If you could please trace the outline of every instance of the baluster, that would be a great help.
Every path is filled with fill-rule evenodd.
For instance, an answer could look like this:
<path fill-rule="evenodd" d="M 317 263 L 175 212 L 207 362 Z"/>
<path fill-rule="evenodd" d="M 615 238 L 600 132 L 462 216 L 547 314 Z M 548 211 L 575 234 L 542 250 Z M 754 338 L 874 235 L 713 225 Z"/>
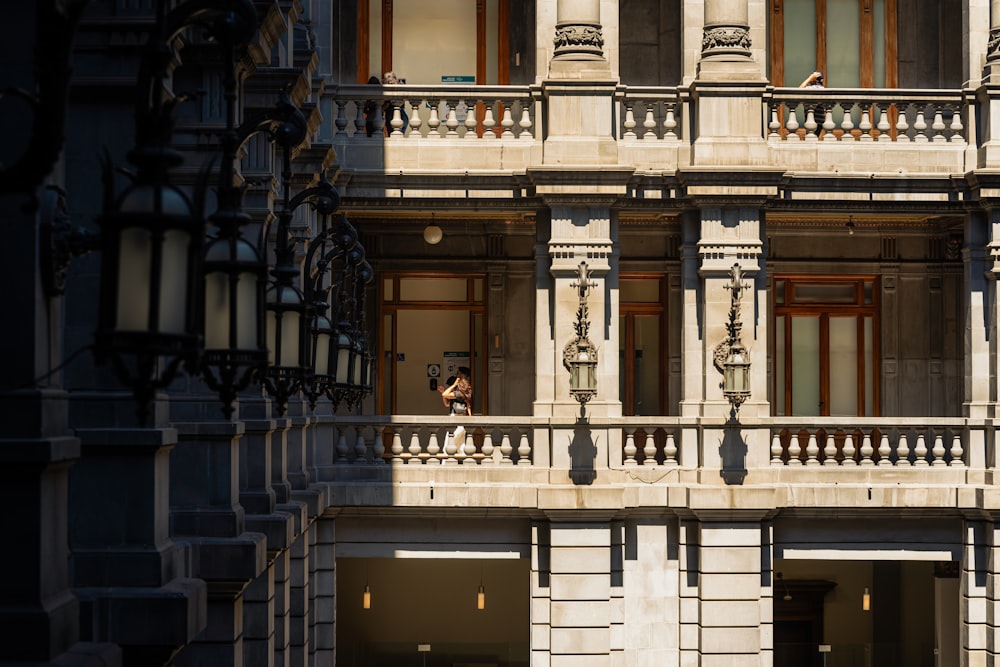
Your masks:
<path fill-rule="evenodd" d="M 647 103 L 646 110 L 645 119 L 643 123 L 643 126 L 646 130 L 643 136 L 643 140 L 656 140 L 657 138 L 655 130 L 656 124 L 654 114 L 654 103 Z"/>
<path fill-rule="evenodd" d="M 943 431 L 936 433 L 934 444 L 932 448 L 932 466 L 945 466 L 946 464 L 945 458 L 946 452 L 943 442 Z"/>
<path fill-rule="evenodd" d="M 843 451 L 842 465 L 858 465 L 854 458 L 856 451 L 854 441 L 853 430 L 846 430 L 842 453 Z"/>
<path fill-rule="evenodd" d="M 957 108 L 953 108 L 953 113 L 950 126 L 951 133 L 950 141 L 957 143 L 965 143 L 965 139 L 963 135 L 964 131 L 964 127 L 961 117 L 961 105 Z"/>
<path fill-rule="evenodd" d="M 848 105 L 844 105 L 844 114 L 842 118 L 841 127 L 842 132 L 841 141 L 854 141 L 855 139 L 853 132 L 854 128 L 852 113 L 854 104 L 853 103 Z"/>
<path fill-rule="evenodd" d="M 673 104 L 666 104 L 666 115 L 663 123 L 664 131 L 664 139 L 673 140 L 679 139 L 676 131 L 678 124 L 675 117 L 675 110 Z"/>
<path fill-rule="evenodd" d="M 629 428 L 626 432 L 626 438 L 624 450 L 625 459 L 624 461 L 624 465 L 629 466 L 633 466 L 637 465 L 636 457 L 637 449 L 634 439 L 635 428 Z"/>
<path fill-rule="evenodd" d="M 457 128 L 459 124 L 456 111 L 456 102 L 453 100 L 445 100 L 447 111 L 445 125 L 447 128 L 446 137 L 451 138 L 458 138 Z"/>
<path fill-rule="evenodd" d="M 354 121 L 355 125 L 355 130 L 354 137 L 364 137 L 366 134 L 366 123 L 364 113 L 364 102 L 361 100 L 356 100 L 355 103 L 356 116 Z"/>
<path fill-rule="evenodd" d="M 945 143 L 947 140 L 944 133 L 946 126 L 943 120 L 943 115 L 941 107 L 935 107 L 934 112 L 934 119 L 932 123 L 933 137 L 933 141 L 939 143 Z"/>
<path fill-rule="evenodd" d="M 861 107 L 861 118 L 858 126 L 861 133 L 860 140 L 863 142 L 875 140 L 871 133 L 873 126 L 871 118 L 871 106 Z"/>
<path fill-rule="evenodd" d="M 960 431 L 954 431 L 952 437 L 952 445 L 950 451 L 951 458 L 950 465 L 954 467 L 964 467 L 962 439 L 962 435 Z"/>
<path fill-rule="evenodd" d="M 354 448 L 354 452 L 355 456 L 353 462 L 355 464 L 362 464 L 367 463 L 367 447 L 362 427 L 356 427 L 356 438 Z"/>
<path fill-rule="evenodd" d="M 802 433 L 794 432 L 789 435 L 788 456 L 788 465 L 793 466 L 803 465 L 801 457 L 803 450 L 802 444 L 800 438 Z"/>
<path fill-rule="evenodd" d="M 909 463 L 910 451 L 909 441 L 907 432 L 900 431 L 898 434 L 898 439 L 896 445 L 896 465 L 906 465 Z"/>
<path fill-rule="evenodd" d="M 339 434 L 336 447 L 337 457 L 336 463 L 347 463 L 349 450 L 346 437 L 346 428 L 337 428 Z"/>
<path fill-rule="evenodd" d="M 411 433 L 410 438 L 410 443 L 408 449 L 410 456 L 407 462 L 408 464 L 412 463 L 421 464 L 423 463 L 422 456 L 423 452 L 421 447 L 418 429 L 414 429 Z"/>
<path fill-rule="evenodd" d="M 530 457 L 531 451 L 527 433 L 527 430 L 522 430 L 517 451 L 518 455 L 517 465 L 523 466 L 527 466 L 531 465 L 531 461 Z"/>
<path fill-rule="evenodd" d="M 836 126 L 833 117 L 833 113 L 834 109 L 842 107 L 839 103 L 835 103 L 826 111 L 822 128 L 823 127 L 824 132 L 823 141 L 835 141 L 838 139 L 834 133 Z"/>
<path fill-rule="evenodd" d="M 871 441 L 871 432 L 863 432 L 862 445 L 860 452 L 861 461 L 858 463 L 863 466 L 870 466 L 874 465 L 873 454 L 874 456 L 874 450 Z"/>
<path fill-rule="evenodd" d="M 775 431 L 772 436 L 772 442 L 770 450 L 771 452 L 771 465 L 784 465 L 781 459 L 782 451 L 782 446 L 779 432 Z"/>
<path fill-rule="evenodd" d="M 637 136 L 634 130 L 636 126 L 633 107 L 634 103 L 632 102 L 625 102 L 625 119 L 623 124 L 625 129 L 624 138 L 627 139 L 637 139 Z"/>
<path fill-rule="evenodd" d="M 890 457 L 892 450 L 889 441 L 888 432 L 883 431 L 881 435 L 880 442 L 878 448 L 879 459 L 877 463 L 878 466 L 887 466 L 891 465 Z"/>
<path fill-rule="evenodd" d="M 439 115 L 439 110 L 440 100 L 433 100 L 430 104 L 430 114 L 427 122 L 428 128 L 428 137 L 437 139 L 441 137 L 439 130 L 441 123 Z"/>
<path fill-rule="evenodd" d="M 421 118 L 420 113 L 424 100 L 421 98 L 411 100 L 411 114 L 409 120 L 410 131 L 409 136 L 412 137 L 421 137 L 421 127 L 423 122 Z"/>
<path fill-rule="evenodd" d="M 492 434 L 492 430 L 487 430 L 484 434 L 482 449 L 482 458 L 481 463 L 485 465 L 491 465 L 494 463 L 493 456 L 494 450 Z"/>
<path fill-rule="evenodd" d="M 427 456 L 426 463 L 433 465 L 439 465 L 440 461 L 439 457 L 440 449 L 436 430 L 431 430 L 428 442 L 426 456 Z"/>
<path fill-rule="evenodd" d="M 501 119 L 501 126 L 503 127 L 503 131 L 500 138 L 510 139 L 514 138 L 514 134 L 511 129 L 515 123 L 513 122 L 510 104 L 502 104 L 503 111 Z"/>
<path fill-rule="evenodd" d="M 808 466 L 817 466 L 821 464 L 818 459 L 819 449 L 815 432 L 810 432 L 809 435 L 806 450 L 807 459 L 805 464 Z"/>
<path fill-rule="evenodd" d="M 781 127 L 779 119 L 779 104 L 772 104 L 770 110 L 770 120 L 768 124 L 769 131 L 768 138 L 771 139 L 780 139 L 780 135 L 779 131 Z M 668 114 L 672 113 L 672 105 L 668 109 Z"/>
<path fill-rule="evenodd" d="M 405 451 L 402 445 L 402 438 L 399 430 L 393 430 L 392 442 L 390 447 L 390 451 L 392 455 L 392 465 L 401 465 L 407 463 L 410 456 L 409 452 Z"/>
<path fill-rule="evenodd" d="M 878 141 L 881 142 L 887 142 L 892 141 L 889 132 L 891 126 L 890 126 L 888 118 L 888 112 L 889 104 L 877 106 L 879 115 L 879 119 L 877 124 L 877 128 L 879 132 Z"/>
<path fill-rule="evenodd" d="M 645 466 L 653 466 L 657 465 L 656 458 L 656 446 L 654 434 L 646 432 L 645 436 L 645 440 L 643 448 L 644 457 L 643 464 Z"/>
<path fill-rule="evenodd" d="M 918 143 L 925 143 L 929 141 L 929 139 L 925 132 L 927 127 L 926 118 L 926 112 L 929 105 L 928 107 L 918 108 L 917 114 L 914 125 L 915 134 L 914 141 Z"/>
<path fill-rule="evenodd" d="M 533 139 L 532 132 L 532 123 L 530 115 L 530 109 L 531 105 L 530 100 L 520 102 L 522 103 L 521 117 L 519 124 L 520 129 L 519 139 L 525 140 L 529 140 Z"/>
<path fill-rule="evenodd" d="M 799 127 L 797 116 L 797 110 L 786 106 L 787 112 L 786 129 L 789 135 L 796 134 Z"/>
<path fill-rule="evenodd" d="M 501 454 L 501 465 L 512 465 L 511 454 L 512 448 L 508 432 L 503 432 L 502 437 L 500 450 Z"/>
<path fill-rule="evenodd" d="M 918 467 L 928 466 L 929 464 L 926 458 L 928 452 L 923 429 L 917 432 L 917 440 L 914 449 L 915 460 L 914 465 Z"/>
<path fill-rule="evenodd" d="M 806 131 L 805 140 L 808 141 L 814 141 L 818 140 L 817 125 L 815 118 L 815 108 L 811 106 L 808 106 L 805 111 L 805 118 L 804 127 Z"/>
<path fill-rule="evenodd" d="M 402 100 L 392 100 L 392 117 L 389 124 L 392 129 L 390 133 L 390 137 L 398 138 L 403 136 L 402 125 L 403 127 L 402 114 Z"/>
<path fill-rule="evenodd" d="M 458 464 L 464 464 L 467 458 L 465 451 L 468 441 L 469 434 L 466 429 L 464 436 L 461 441 L 457 441 L 453 432 L 452 439 L 455 440 L 455 459 Z"/>
<path fill-rule="evenodd" d="M 464 122 L 465 129 L 464 138 L 470 140 L 478 139 L 477 132 L 477 108 L 479 103 L 478 100 L 472 100 L 472 104 L 468 106 Z"/>
<path fill-rule="evenodd" d="M 666 433 L 666 439 L 664 447 L 664 466 L 674 466 L 678 465 L 677 456 L 678 450 L 672 430 Z"/>
<path fill-rule="evenodd" d="M 906 115 L 909 105 L 907 104 L 897 104 L 897 116 L 896 129 L 897 133 L 896 140 L 898 142 L 910 142 L 909 127 Z"/>
<path fill-rule="evenodd" d="M 493 130 L 496 124 L 494 113 L 493 104 L 487 103 L 485 106 L 485 113 L 483 121 L 483 126 L 484 130 L 483 137 L 485 139 L 490 139 L 497 138 Z"/>
<path fill-rule="evenodd" d="M 335 120 L 335 125 L 337 129 L 337 136 L 346 135 L 346 128 L 347 124 L 346 111 L 347 100 L 341 99 L 336 99 L 335 103 L 337 107 L 337 116 Z"/>
<path fill-rule="evenodd" d="M 827 433 L 824 441 L 822 465 L 836 465 L 836 443 L 834 434 Z"/>
<path fill-rule="evenodd" d="M 374 430 L 374 438 L 372 446 L 372 463 L 378 465 L 385 464 L 384 454 L 386 454 L 381 431 L 377 426 Z"/>
<path fill-rule="evenodd" d="M 450 465 L 456 462 L 454 458 L 457 450 L 453 433 L 446 430 L 444 438 L 444 444 L 439 453 L 438 452 L 438 457 L 443 465 Z"/>

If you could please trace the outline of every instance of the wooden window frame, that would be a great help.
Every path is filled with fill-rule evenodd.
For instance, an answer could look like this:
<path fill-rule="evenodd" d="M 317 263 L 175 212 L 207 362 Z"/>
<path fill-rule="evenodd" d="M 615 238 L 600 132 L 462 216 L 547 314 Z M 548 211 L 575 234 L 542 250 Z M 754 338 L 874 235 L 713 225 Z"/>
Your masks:
<path fill-rule="evenodd" d="M 779 333 L 777 329 L 777 318 L 784 316 L 787 321 L 783 331 L 785 356 L 783 365 L 784 396 L 777 396 L 777 378 L 772 376 L 771 383 L 773 397 L 772 414 L 776 415 L 778 402 L 784 406 L 783 415 L 792 416 L 792 400 L 791 325 L 792 317 L 819 317 L 819 354 L 820 360 L 819 379 L 821 408 L 817 416 L 829 416 L 830 397 L 829 318 L 839 316 L 852 316 L 857 318 L 857 370 L 856 375 L 857 415 L 864 415 L 866 399 L 864 344 L 864 320 L 870 316 L 872 323 L 872 416 L 880 416 L 880 333 L 879 276 L 865 274 L 830 276 L 799 274 L 782 274 L 774 276 L 772 283 L 772 328 L 775 341 Z M 814 301 L 795 303 L 795 285 L 839 285 L 855 283 L 855 298 L 853 304 Z M 778 282 L 785 282 L 785 302 L 780 304 L 776 301 Z M 864 304 L 864 287 L 867 282 L 872 284 L 872 303 Z M 776 360 L 777 346 L 772 343 L 772 358 Z"/>

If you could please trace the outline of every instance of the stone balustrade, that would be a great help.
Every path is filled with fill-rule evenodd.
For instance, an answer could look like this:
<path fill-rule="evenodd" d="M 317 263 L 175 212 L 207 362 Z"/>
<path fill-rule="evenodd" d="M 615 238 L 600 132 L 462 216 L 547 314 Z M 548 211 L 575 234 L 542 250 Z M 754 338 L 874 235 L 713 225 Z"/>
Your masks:
<path fill-rule="evenodd" d="M 680 142 L 683 134 L 681 125 L 685 101 L 680 94 L 677 88 L 651 87 L 622 87 L 620 91 L 621 119 L 619 138 L 625 141 L 666 142 Z"/>
<path fill-rule="evenodd" d="M 970 93 L 959 90 L 934 90 L 815 88 L 774 88 L 764 97 L 767 113 L 767 139 L 774 141 L 876 142 L 955 144 L 966 145 L 968 138 Z"/>
<path fill-rule="evenodd" d="M 771 426 L 771 466 L 836 466 L 915 467 L 964 467 L 968 460 L 967 444 L 975 431 L 980 431 L 974 441 L 985 440 L 987 424 L 975 425 L 964 419 L 919 420 L 884 418 L 851 419 L 826 417 L 818 419 L 775 420 Z"/>
<path fill-rule="evenodd" d="M 467 86 L 443 84 L 433 87 L 410 85 L 345 85 L 326 91 L 332 98 L 335 109 L 334 125 L 337 137 L 352 137 L 359 140 L 386 140 L 455 139 L 488 141 L 498 139 L 534 140 L 537 126 L 533 95 L 528 86 Z"/>

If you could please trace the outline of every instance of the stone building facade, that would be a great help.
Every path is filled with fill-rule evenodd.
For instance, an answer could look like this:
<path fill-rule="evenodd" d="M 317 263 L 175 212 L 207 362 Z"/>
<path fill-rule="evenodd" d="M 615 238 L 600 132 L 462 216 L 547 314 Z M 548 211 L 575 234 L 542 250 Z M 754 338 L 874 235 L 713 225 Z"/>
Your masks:
<path fill-rule="evenodd" d="M 993 70 L 1000 62 L 1000 0 L 441 0 L 43 1 L 4 8 L 17 31 L 0 49 L 8 139 L 0 165 L 0 214 L 12 236 L 2 245 L 10 314 L 0 386 L 0 471 L 6 520 L 0 610 L 0 665 L 372 665 L 586 666 L 989 665 L 997 661 L 999 495 L 995 493 L 1000 179 Z M 159 100 L 171 111 L 169 182 L 203 204 L 208 243 L 224 236 L 229 212 L 280 281 L 323 284 L 335 333 L 350 332 L 371 378 L 364 396 L 319 391 L 313 374 L 289 394 L 256 381 L 238 387 L 228 414 L 203 366 L 212 306 L 201 309 L 195 357 L 167 377 L 170 356 L 160 350 L 144 413 L 110 357 L 151 352 L 106 342 L 107 271 L 147 263 L 132 246 L 108 269 L 109 191 L 125 191 L 127 180 L 99 164 L 143 166 L 144 128 Z M 461 366 L 472 371 L 472 416 L 448 416 L 440 391 Z M 570 358 L 579 337 L 590 343 L 597 393 L 571 392 Z M 335 209 L 290 205 L 296 195 L 328 192 L 336 188 Z M 824 88 L 799 87 L 814 69 L 824 73 Z M 242 16 L 252 16 L 252 30 L 232 47 Z M 746 391 L 724 384 L 747 368 Z M 368 83 L 391 70 L 400 83 Z"/>

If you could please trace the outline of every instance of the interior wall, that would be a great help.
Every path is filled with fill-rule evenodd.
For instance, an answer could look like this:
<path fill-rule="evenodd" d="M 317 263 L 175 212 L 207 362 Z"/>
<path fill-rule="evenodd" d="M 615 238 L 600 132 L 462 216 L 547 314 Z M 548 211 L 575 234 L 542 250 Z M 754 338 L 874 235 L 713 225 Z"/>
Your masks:
<path fill-rule="evenodd" d="M 671 86 L 680 84 L 682 74 L 680 9 L 678 0 L 622 0 L 619 4 L 620 39 L 620 67 L 621 81 L 628 85 L 652 85 Z"/>
<path fill-rule="evenodd" d="M 407 415 L 425 415 L 448 414 L 447 408 L 443 405 L 439 391 L 431 386 L 431 378 L 428 374 L 428 365 L 435 364 L 441 365 L 441 376 L 436 378 L 438 385 L 447 381 L 443 361 L 445 352 L 469 352 L 469 312 L 465 310 L 397 310 L 396 335 L 396 414 Z M 478 410 L 474 399 L 474 410 Z"/>
<path fill-rule="evenodd" d="M 375 664 L 366 662 L 350 663 L 350 656 L 366 654 L 376 644 L 382 652 L 400 653 L 418 661 L 417 644 L 430 644 L 430 655 L 446 652 L 471 652 L 487 657 L 495 650 L 504 650 L 504 655 L 523 656 L 523 660 L 511 660 L 505 664 L 526 663 L 529 638 L 530 563 L 528 559 L 492 560 L 452 559 L 442 558 L 339 558 L 336 565 L 337 633 L 338 665 Z M 481 581 L 485 591 L 485 610 L 477 610 L 477 591 Z M 361 607 L 366 581 L 371 589 L 371 609 Z M 485 645 L 477 650 L 475 644 Z"/>

